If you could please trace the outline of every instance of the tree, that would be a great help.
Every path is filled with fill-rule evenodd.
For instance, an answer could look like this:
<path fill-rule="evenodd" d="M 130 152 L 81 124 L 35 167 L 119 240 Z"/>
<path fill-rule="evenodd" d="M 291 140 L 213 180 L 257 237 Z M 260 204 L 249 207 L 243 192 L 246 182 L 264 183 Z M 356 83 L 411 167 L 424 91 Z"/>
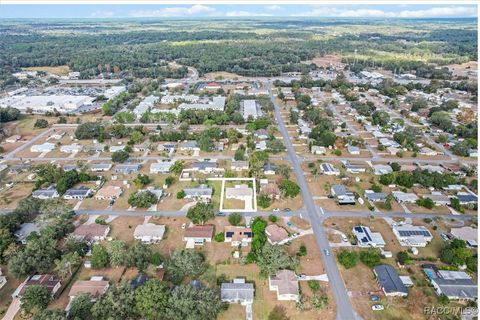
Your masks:
<path fill-rule="evenodd" d="M 131 194 L 129 197 L 128 202 L 132 207 L 144 208 L 148 208 L 158 202 L 158 199 L 156 195 L 149 191 L 142 190 Z"/>
<path fill-rule="evenodd" d="M 268 195 L 264 193 L 260 193 L 258 197 L 257 198 L 257 202 L 258 206 L 263 207 L 261 208 L 266 208 L 270 206 L 272 201 Z"/>
<path fill-rule="evenodd" d="M 300 192 L 300 187 L 294 182 L 290 180 L 286 179 L 285 179 L 280 182 L 279 187 L 285 197 L 295 198 Z"/>
<path fill-rule="evenodd" d="M 182 171 L 184 167 L 183 162 L 184 161 L 178 160 L 170 167 L 170 172 L 175 174 L 178 175 L 182 172 Z"/>
<path fill-rule="evenodd" d="M 194 206 L 189 208 L 187 212 L 187 216 L 193 223 L 198 224 L 203 224 L 208 220 L 214 217 L 213 205 L 210 203 L 205 203 L 199 202 Z"/>
<path fill-rule="evenodd" d="M 145 244 L 140 241 L 136 241 L 134 245 L 126 251 L 126 256 L 125 260 L 127 266 L 131 267 L 135 267 L 141 271 L 146 270 L 148 266 L 152 259 L 152 252 L 149 246 Z"/>
<path fill-rule="evenodd" d="M 355 252 L 346 250 L 342 250 L 337 256 L 339 263 L 347 269 L 349 269 L 357 265 L 358 259 L 358 254 Z"/>
<path fill-rule="evenodd" d="M 31 320 L 67 320 L 67 318 L 63 310 L 55 309 L 51 310 L 47 309 L 44 309 L 34 314 Z"/>
<path fill-rule="evenodd" d="M 91 264 L 93 269 L 98 269 L 107 267 L 108 263 L 108 253 L 105 247 L 99 244 L 95 244 L 92 249 Z"/>
<path fill-rule="evenodd" d="M 241 148 L 238 148 L 235 152 L 234 156 L 234 160 L 239 161 L 244 161 L 245 159 L 245 149 L 240 147 Z"/>
<path fill-rule="evenodd" d="M 175 177 L 171 176 L 167 176 L 169 177 L 165 178 L 165 180 L 164 184 L 168 187 L 170 187 L 175 181 Z"/>
<path fill-rule="evenodd" d="M 99 298 L 94 304 L 91 310 L 94 319 L 137 319 L 137 314 L 135 306 L 135 293 L 131 285 L 127 284 L 127 283 L 119 287 L 110 286 L 106 293 Z"/>
<path fill-rule="evenodd" d="M 34 125 L 34 128 L 47 128 L 48 126 L 49 125 L 47 120 L 43 119 L 37 119 Z"/>
<path fill-rule="evenodd" d="M 435 205 L 435 204 L 432 199 L 428 198 L 421 198 L 416 200 L 416 204 L 420 206 L 424 207 L 428 209 L 432 209 Z"/>
<path fill-rule="evenodd" d="M 94 304 L 92 301 L 92 296 L 87 293 L 80 293 L 75 296 L 71 302 L 69 313 L 69 316 L 73 319 L 91 319 L 92 315 L 91 310 Z"/>
<path fill-rule="evenodd" d="M 205 320 L 216 319 L 218 314 L 223 308 L 223 304 L 220 299 L 220 295 L 218 294 L 217 290 L 209 288 L 198 288 L 191 285 L 184 285 L 176 287 L 173 291 L 168 301 L 166 311 L 166 318 L 173 320 Z"/>
<path fill-rule="evenodd" d="M 377 111 L 372 114 L 372 121 L 374 125 L 378 125 L 383 126 L 387 125 L 390 119 L 390 117 L 388 113 L 384 111 Z"/>
<path fill-rule="evenodd" d="M 290 174 L 291 170 L 291 168 L 285 165 L 278 165 L 276 169 L 277 173 L 281 175 L 284 179 L 289 179 Z"/>
<path fill-rule="evenodd" d="M 392 162 L 391 164 L 390 162 L 390 165 L 393 171 L 396 172 L 400 171 L 401 170 L 401 166 L 396 162 Z"/>
<path fill-rule="evenodd" d="M 400 264 L 405 265 L 409 265 L 411 262 L 412 261 L 407 251 L 401 251 L 397 253 L 397 260 Z"/>
<path fill-rule="evenodd" d="M 286 312 L 285 307 L 280 305 L 276 305 L 269 314 L 268 319 L 269 320 L 287 320 L 291 319 L 287 316 Z"/>
<path fill-rule="evenodd" d="M 166 264 L 166 269 L 168 277 L 175 283 L 180 283 L 184 277 L 188 276 L 195 277 L 201 275 L 205 271 L 206 267 L 204 263 L 204 256 L 200 252 L 187 250 L 176 250 L 172 255 L 170 259 Z"/>
<path fill-rule="evenodd" d="M 224 242 L 225 240 L 225 236 L 223 232 L 220 232 L 216 234 L 214 238 L 215 241 L 218 242 Z"/>
<path fill-rule="evenodd" d="M 56 240 L 48 236 L 40 236 L 40 237 L 29 240 L 24 250 L 18 251 L 11 256 L 8 262 L 9 270 L 18 278 L 24 277 L 32 274 L 49 272 L 51 268 L 55 258 L 57 256 L 56 245 Z"/>
<path fill-rule="evenodd" d="M 298 261 L 296 257 L 290 255 L 285 251 L 281 247 L 265 243 L 262 249 L 258 252 L 257 257 L 256 263 L 260 269 L 260 273 L 263 277 L 267 277 L 274 274 L 281 269 L 294 269 L 298 266 Z"/>
<path fill-rule="evenodd" d="M 106 249 L 109 257 L 109 261 L 111 266 L 116 267 L 124 265 L 127 251 L 126 249 L 127 249 L 125 242 L 121 240 L 114 240 L 107 243 Z"/>
<path fill-rule="evenodd" d="M 317 292 L 320 288 L 319 282 L 316 280 L 309 280 L 308 283 L 309 288 L 314 292 Z"/>
<path fill-rule="evenodd" d="M 34 285 L 27 287 L 21 298 L 21 307 L 28 312 L 32 312 L 44 309 L 47 307 L 51 299 L 50 293 L 46 286 L 38 285 Z"/>
<path fill-rule="evenodd" d="M 123 150 L 119 150 L 114 152 L 113 151 L 111 158 L 113 162 L 122 163 L 124 163 L 129 157 L 129 153 Z"/>
<path fill-rule="evenodd" d="M 134 184 L 139 188 L 144 186 L 147 185 L 153 181 L 148 175 L 140 174 L 138 174 L 136 178 L 133 181 Z"/>
<path fill-rule="evenodd" d="M 20 116 L 21 114 L 19 110 L 15 108 L 9 107 L 5 107 L 7 108 L 0 108 L 0 123 L 3 123 L 12 121 L 17 120 Z"/>
<path fill-rule="evenodd" d="M 313 295 L 310 301 L 312 306 L 316 309 L 323 309 L 327 307 L 328 305 L 328 296 L 326 295 Z"/>
<path fill-rule="evenodd" d="M 81 259 L 78 253 L 77 252 L 73 252 L 71 253 L 63 254 L 60 259 L 55 260 L 55 270 L 59 276 L 63 279 L 65 279 L 68 275 L 72 277 L 73 271 L 73 269 L 80 265 Z"/>
<path fill-rule="evenodd" d="M 380 255 L 379 251 L 374 248 L 369 248 L 366 250 L 361 251 L 359 257 L 360 261 L 369 267 L 372 268 L 379 264 L 381 259 L 381 255 Z"/>
<path fill-rule="evenodd" d="M 165 311 L 168 305 L 168 301 L 170 294 L 169 288 L 166 284 L 155 279 L 151 279 L 144 284 L 135 291 L 135 306 L 138 313 L 142 318 L 147 319 L 152 319 L 152 320 L 164 318 Z"/>
<path fill-rule="evenodd" d="M 95 122 L 89 122 L 81 124 L 76 128 L 75 135 L 77 139 L 99 139 L 99 141 L 103 141 L 105 132 L 104 131 L 104 127 L 101 123 Z"/>
<path fill-rule="evenodd" d="M 268 150 L 273 153 L 277 153 L 281 152 L 285 150 L 285 147 L 282 141 L 281 141 L 277 139 L 273 139 L 275 140 L 271 140 L 267 141 L 266 145 Z"/>
<path fill-rule="evenodd" d="M 241 215 L 237 213 L 233 213 L 228 216 L 228 220 L 231 225 L 235 226 L 239 225 L 242 219 L 242 217 Z"/>

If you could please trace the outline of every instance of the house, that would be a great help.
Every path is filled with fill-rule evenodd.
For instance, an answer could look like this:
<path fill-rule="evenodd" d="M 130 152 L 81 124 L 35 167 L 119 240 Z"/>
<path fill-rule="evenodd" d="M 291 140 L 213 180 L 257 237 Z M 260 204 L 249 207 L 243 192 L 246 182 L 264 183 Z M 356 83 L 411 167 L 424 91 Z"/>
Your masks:
<path fill-rule="evenodd" d="M 280 244 L 288 240 L 289 238 L 288 232 L 283 228 L 279 226 L 276 224 L 269 224 L 265 229 L 265 234 L 267 235 L 267 239 L 269 243 L 274 245 L 276 244 Z"/>
<path fill-rule="evenodd" d="M 353 234 L 356 236 L 358 245 L 361 247 L 379 247 L 381 248 L 385 246 L 385 242 L 380 232 L 371 232 L 370 228 L 366 226 L 355 226 L 352 230 Z"/>
<path fill-rule="evenodd" d="M 276 172 L 276 166 L 270 162 L 268 162 L 264 164 L 262 168 L 265 175 L 274 175 Z"/>
<path fill-rule="evenodd" d="M 244 119 L 247 120 L 250 118 L 253 119 L 257 119 L 260 115 L 261 117 L 261 112 L 259 107 L 257 104 L 256 100 L 243 100 L 241 104 L 241 112 Z"/>
<path fill-rule="evenodd" d="M 201 162 L 196 162 L 192 164 L 191 169 L 198 172 L 205 174 L 211 174 L 214 172 L 223 170 L 223 168 L 218 168 L 218 166 L 217 162 L 207 161 L 199 161 Z"/>
<path fill-rule="evenodd" d="M 350 144 L 347 148 L 348 153 L 352 155 L 360 155 L 360 150 L 359 148 L 355 146 L 350 146 Z"/>
<path fill-rule="evenodd" d="M 430 173 L 444 173 L 445 171 L 446 170 L 442 167 L 438 165 L 421 165 L 419 166 L 421 170 L 426 170 Z"/>
<path fill-rule="evenodd" d="M 324 155 L 326 152 L 326 148 L 322 146 L 315 146 L 315 145 L 311 147 L 311 153 L 317 155 Z"/>
<path fill-rule="evenodd" d="M 386 151 L 387 151 L 389 155 L 395 155 L 401 150 L 397 147 L 392 146 L 388 147 L 387 146 Z"/>
<path fill-rule="evenodd" d="M 470 193 L 464 192 L 458 192 L 456 195 L 461 205 L 477 205 L 478 203 L 478 199 L 476 195 Z"/>
<path fill-rule="evenodd" d="M 433 265 L 426 265 L 424 268 L 424 272 L 438 295 L 444 295 L 453 300 L 458 300 L 465 301 L 478 299 L 478 286 L 466 272 L 460 271 L 439 270 Z"/>
<path fill-rule="evenodd" d="M 88 197 L 93 193 L 92 189 L 89 188 L 85 186 L 81 186 L 76 188 L 71 188 L 66 191 L 63 197 L 65 199 L 72 199 L 83 200 Z"/>
<path fill-rule="evenodd" d="M 249 304 L 253 303 L 255 289 L 253 283 L 246 283 L 245 279 L 237 278 L 231 283 L 221 283 L 221 301 L 232 303 Z"/>
<path fill-rule="evenodd" d="M 231 170 L 239 172 L 238 171 L 248 170 L 249 168 L 248 162 L 246 161 L 232 161 L 231 166 L 230 165 Z"/>
<path fill-rule="evenodd" d="M 268 179 L 266 184 L 261 184 L 260 191 L 261 193 L 266 194 L 269 198 L 273 200 L 274 199 L 278 200 L 281 196 L 281 192 L 276 182 L 268 182 Z"/>
<path fill-rule="evenodd" d="M 151 223 L 145 223 L 147 224 L 142 224 L 137 226 L 134 231 L 134 238 L 148 244 L 153 243 L 157 243 L 162 239 L 165 232 L 165 226 L 163 225 L 158 225 Z"/>
<path fill-rule="evenodd" d="M 18 165 L 13 165 L 10 169 L 8 174 L 18 174 L 22 172 L 24 172 L 30 170 L 31 166 L 30 164 L 16 164 Z"/>
<path fill-rule="evenodd" d="M 22 296 L 29 287 L 34 286 L 44 286 L 53 298 L 61 287 L 61 283 L 59 279 L 55 276 L 50 274 L 43 274 L 41 275 L 34 275 L 29 277 L 22 283 L 19 286 L 12 295 L 12 298 L 18 298 Z"/>
<path fill-rule="evenodd" d="M 424 147 L 420 149 L 419 154 L 425 156 L 436 156 L 438 154 L 437 151 L 431 149 L 427 147 Z"/>
<path fill-rule="evenodd" d="M 159 144 L 157 148 L 158 151 L 165 151 L 170 153 L 174 152 L 176 148 L 176 144 L 174 143 L 166 142 L 168 143 Z"/>
<path fill-rule="evenodd" d="M 204 87 L 205 90 L 211 90 L 215 91 L 221 89 L 222 87 L 219 83 L 215 82 L 211 82 L 207 84 Z"/>
<path fill-rule="evenodd" d="M 13 143 L 11 144 L 18 142 L 21 138 L 21 136 L 19 135 L 13 135 L 5 139 L 5 142 L 8 143 Z"/>
<path fill-rule="evenodd" d="M 230 242 L 232 247 L 233 246 L 243 246 L 241 247 L 247 246 L 252 240 L 253 234 L 251 229 L 249 228 L 244 227 L 240 226 L 225 226 L 224 234 L 225 238 L 225 242 Z"/>
<path fill-rule="evenodd" d="M 288 270 L 280 270 L 274 275 L 269 277 L 269 287 L 270 291 L 276 291 L 277 295 L 277 300 L 282 301 L 298 301 L 300 297 L 299 289 L 299 285 L 297 276 L 294 271 Z"/>
<path fill-rule="evenodd" d="M 51 143 L 46 143 L 39 145 L 35 145 L 31 146 L 30 151 L 33 152 L 37 152 L 41 153 L 50 152 L 54 150 L 55 148 L 55 144 Z"/>
<path fill-rule="evenodd" d="M 401 280 L 398 274 L 394 268 L 390 265 L 383 264 L 385 265 L 378 265 L 373 268 L 373 271 L 376 277 L 377 282 L 379 286 L 382 290 L 386 296 L 399 296 L 404 297 L 408 295 L 407 289 Z"/>
<path fill-rule="evenodd" d="M 365 165 L 361 163 L 353 163 L 347 160 L 343 160 L 345 161 L 342 161 L 343 165 L 347 172 L 354 173 L 354 174 L 358 173 L 362 173 L 366 171 Z"/>
<path fill-rule="evenodd" d="M 337 184 L 336 184 L 331 187 L 331 196 L 335 197 L 340 205 L 355 204 L 355 200 L 354 193 L 348 190 L 345 186 Z"/>
<path fill-rule="evenodd" d="M 423 195 L 423 198 L 429 198 L 433 201 L 435 205 L 440 206 L 444 206 L 450 204 L 450 198 L 440 192 L 433 192 L 429 195 Z"/>
<path fill-rule="evenodd" d="M 178 106 L 177 110 L 210 110 L 223 111 L 225 107 L 225 101 L 226 101 L 225 97 L 219 96 L 217 96 L 210 99 L 203 99 L 203 100 L 196 103 L 182 103 Z"/>
<path fill-rule="evenodd" d="M 95 196 L 95 199 L 100 200 L 114 200 L 118 198 L 122 195 L 123 191 L 123 190 L 120 186 L 106 185 L 108 186 L 103 186 L 97 193 Z"/>
<path fill-rule="evenodd" d="M 450 233 L 452 236 L 458 239 L 465 241 L 469 246 L 473 247 L 477 247 L 478 243 L 478 230 L 477 228 L 473 228 L 469 226 L 465 226 L 463 227 L 455 228 L 451 228 Z"/>
<path fill-rule="evenodd" d="M 267 146 L 266 141 L 262 140 L 263 141 L 259 141 L 255 143 L 255 149 L 258 150 L 263 151 L 267 149 Z"/>
<path fill-rule="evenodd" d="M 323 174 L 327 175 L 331 175 L 336 176 L 340 175 L 340 171 L 333 166 L 332 164 L 328 163 L 321 163 L 320 165 L 320 169 Z"/>
<path fill-rule="evenodd" d="M 104 152 L 105 150 L 105 144 L 97 143 L 95 143 L 91 145 L 84 146 L 84 151 L 89 152 Z"/>
<path fill-rule="evenodd" d="M 393 170 L 390 165 L 375 164 L 377 165 L 373 165 L 373 170 L 375 175 L 379 175 L 388 174 L 393 172 Z"/>
<path fill-rule="evenodd" d="M 124 145 L 112 145 L 114 146 L 109 146 L 109 152 L 113 153 L 119 151 L 124 151 L 124 150 L 126 146 Z"/>
<path fill-rule="evenodd" d="M 197 225 L 190 227 L 186 228 L 185 233 L 183 237 L 183 241 L 187 242 L 186 245 L 187 248 L 192 248 L 197 245 L 202 245 L 206 242 L 211 242 L 214 230 L 214 225 Z"/>
<path fill-rule="evenodd" d="M 75 143 L 75 144 L 68 145 L 64 145 L 60 147 L 60 151 L 64 153 L 77 153 L 82 151 L 83 150 L 83 146 Z"/>
<path fill-rule="evenodd" d="M 382 202 L 386 200 L 387 196 L 387 194 L 382 192 L 375 192 L 372 190 L 365 190 L 365 192 L 364 196 L 368 202 Z"/>
<path fill-rule="evenodd" d="M 90 165 L 90 170 L 93 172 L 104 172 L 108 171 L 112 168 L 112 164 L 110 163 L 96 163 Z"/>
<path fill-rule="evenodd" d="M 150 173 L 155 174 L 163 174 L 171 172 L 170 171 L 171 166 L 172 168 L 173 162 L 171 161 L 166 161 L 162 162 L 152 163 L 150 166 Z"/>
<path fill-rule="evenodd" d="M 143 114 L 154 107 L 157 102 L 160 98 L 156 96 L 152 95 L 146 97 L 137 105 L 133 111 L 137 118 L 138 119 L 140 119 Z"/>
<path fill-rule="evenodd" d="M 190 140 L 192 141 L 186 141 L 182 143 L 180 143 L 179 148 L 182 151 L 191 151 L 200 150 L 198 146 L 196 141 L 194 140 Z"/>
<path fill-rule="evenodd" d="M 408 224 L 401 225 L 393 225 L 392 230 L 395 235 L 402 246 L 417 247 L 425 247 L 428 243 L 432 241 L 433 237 L 429 230 L 423 226 L 416 226 Z"/>
<path fill-rule="evenodd" d="M 38 222 L 40 223 L 24 223 L 20 225 L 19 229 L 14 232 L 14 236 L 16 237 L 18 242 L 25 244 L 27 243 L 27 238 L 34 232 L 38 234 L 41 230 L 42 228 L 46 226 L 46 223 L 42 222 Z"/>
<path fill-rule="evenodd" d="M 117 164 L 115 168 L 115 172 L 117 173 L 121 173 L 122 174 L 127 175 L 138 172 L 141 168 L 141 165 L 139 164 Z"/>
<path fill-rule="evenodd" d="M 100 276 L 95 276 L 88 280 L 79 280 L 75 281 L 70 290 L 68 294 L 71 300 L 75 297 L 82 293 L 87 294 L 94 300 L 100 296 L 106 293 L 109 287 L 109 282 L 105 280 Z"/>
<path fill-rule="evenodd" d="M 192 188 L 186 188 L 182 190 L 185 192 L 185 198 L 188 199 L 201 200 L 206 201 L 211 200 L 212 195 L 213 191 L 212 188 L 211 188 L 206 185 L 200 185 L 200 186 Z"/>
<path fill-rule="evenodd" d="M 144 152 L 149 150 L 149 145 L 145 143 L 141 144 L 135 144 L 132 149 L 135 152 Z"/>
<path fill-rule="evenodd" d="M 226 199 L 235 199 L 245 201 L 251 201 L 253 197 L 253 189 L 244 184 L 239 184 L 241 185 L 235 185 L 233 188 L 229 187 L 225 188 L 225 195 Z"/>
<path fill-rule="evenodd" d="M 33 198 L 42 199 L 50 199 L 57 198 L 60 196 L 56 189 L 55 185 L 52 185 L 47 188 L 39 189 L 32 192 L 32 196 Z"/>
<path fill-rule="evenodd" d="M 417 195 L 413 193 L 407 193 L 400 191 L 393 191 L 392 194 L 396 201 L 400 203 L 415 203 L 418 199 Z"/>
<path fill-rule="evenodd" d="M 92 243 L 99 241 L 104 240 L 110 231 L 110 227 L 107 225 L 103 225 L 94 223 L 92 224 L 83 224 L 79 226 L 74 230 L 72 234 L 75 238 L 87 241 L 87 242 Z"/>

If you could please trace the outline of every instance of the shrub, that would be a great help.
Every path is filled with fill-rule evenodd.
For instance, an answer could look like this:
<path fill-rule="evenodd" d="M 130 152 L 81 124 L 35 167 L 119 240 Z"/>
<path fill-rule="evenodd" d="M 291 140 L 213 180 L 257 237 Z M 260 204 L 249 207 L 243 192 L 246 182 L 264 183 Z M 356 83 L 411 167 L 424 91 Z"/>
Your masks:
<path fill-rule="evenodd" d="M 225 237 L 223 232 L 220 232 L 216 234 L 214 238 L 215 241 L 218 242 L 223 242 L 225 241 Z"/>
<path fill-rule="evenodd" d="M 277 222 L 278 220 L 278 218 L 274 215 L 273 214 L 269 216 L 269 221 L 273 223 Z"/>
<path fill-rule="evenodd" d="M 319 285 L 318 281 L 314 280 L 309 280 L 308 283 L 309 288 L 314 292 L 316 292 L 320 289 L 320 285 Z"/>

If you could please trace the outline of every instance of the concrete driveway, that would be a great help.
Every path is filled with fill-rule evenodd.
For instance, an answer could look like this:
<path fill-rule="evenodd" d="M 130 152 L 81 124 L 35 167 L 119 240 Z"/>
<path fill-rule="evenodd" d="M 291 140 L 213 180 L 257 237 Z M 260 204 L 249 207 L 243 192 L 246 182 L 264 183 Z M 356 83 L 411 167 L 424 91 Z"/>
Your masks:
<path fill-rule="evenodd" d="M 14 298 L 12 302 L 6 312 L 2 320 L 13 320 L 20 308 L 20 298 Z"/>

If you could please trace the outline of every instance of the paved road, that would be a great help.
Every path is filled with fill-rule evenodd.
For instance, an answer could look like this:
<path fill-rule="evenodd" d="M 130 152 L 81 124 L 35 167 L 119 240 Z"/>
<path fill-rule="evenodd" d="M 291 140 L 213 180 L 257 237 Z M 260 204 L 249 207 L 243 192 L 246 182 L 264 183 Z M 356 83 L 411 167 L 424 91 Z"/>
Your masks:
<path fill-rule="evenodd" d="M 429 213 L 424 214 L 418 213 L 410 213 L 398 212 L 384 213 L 366 212 L 344 211 L 332 211 L 324 210 L 324 214 L 321 216 L 321 220 L 323 221 L 329 218 L 336 217 L 365 217 L 386 218 L 410 218 L 414 219 L 433 218 L 441 218 L 445 220 L 452 219 L 464 221 L 473 220 L 478 220 L 477 216 L 471 215 L 466 215 L 462 214 L 458 215 L 449 214 Z"/>
<path fill-rule="evenodd" d="M 322 225 L 320 217 L 321 213 L 315 204 L 302 171 L 299 160 L 296 154 L 290 139 L 284 122 L 281 116 L 280 108 L 276 102 L 271 90 L 271 86 L 269 82 L 265 82 L 269 92 L 270 98 L 274 106 L 275 117 L 291 162 L 301 190 L 306 210 L 306 217 L 310 220 L 317 244 L 320 249 L 324 265 L 334 297 L 336 301 L 337 319 L 342 320 L 359 318 L 354 311 L 347 293 L 347 291 L 338 269 L 333 255 L 326 255 L 324 250 L 328 250 L 330 248 L 326 233 Z"/>

